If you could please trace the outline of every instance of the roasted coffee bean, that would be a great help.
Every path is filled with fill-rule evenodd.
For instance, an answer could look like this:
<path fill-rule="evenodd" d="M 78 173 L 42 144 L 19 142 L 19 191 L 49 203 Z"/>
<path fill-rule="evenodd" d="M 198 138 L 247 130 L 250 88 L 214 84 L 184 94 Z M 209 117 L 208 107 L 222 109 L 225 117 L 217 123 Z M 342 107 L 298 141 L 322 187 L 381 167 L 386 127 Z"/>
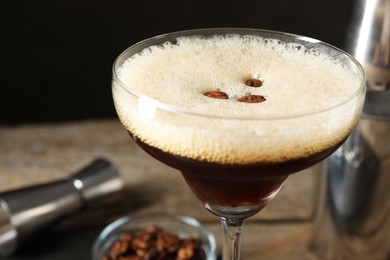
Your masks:
<path fill-rule="evenodd" d="M 178 245 L 180 243 L 180 239 L 175 235 L 166 232 L 162 232 L 161 231 L 160 236 L 167 248 L 168 247 Z"/>
<path fill-rule="evenodd" d="M 151 249 L 147 251 L 145 255 L 143 257 L 144 260 L 152 260 L 157 259 L 159 255 L 158 251 L 154 248 L 151 248 Z"/>
<path fill-rule="evenodd" d="M 265 101 L 266 100 L 264 96 L 260 95 L 248 95 L 241 97 L 237 99 L 239 102 L 252 103 L 260 103 Z"/>
<path fill-rule="evenodd" d="M 184 260 L 205 260 L 206 258 L 204 250 L 202 248 L 202 243 L 200 239 L 196 238 L 181 238 L 156 226 L 150 226 L 145 229 L 133 234 L 129 232 L 124 232 L 114 241 L 108 254 L 102 257 L 102 260 L 165 260 L 169 259 Z"/>
<path fill-rule="evenodd" d="M 127 232 L 123 232 L 120 236 L 119 240 L 122 241 L 131 241 L 133 237 L 132 237 L 131 233 Z"/>
<path fill-rule="evenodd" d="M 255 88 L 262 86 L 263 82 L 261 80 L 257 79 L 249 79 L 245 81 L 245 84 L 248 86 L 253 87 L 257 87 Z"/>
<path fill-rule="evenodd" d="M 189 245 L 188 245 L 179 249 L 177 254 L 178 258 L 178 259 L 183 260 L 191 259 L 194 255 L 194 250 L 193 246 Z"/>
<path fill-rule="evenodd" d="M 145 230 L 146 233 L 155 234 L 156 234 L 162 231 L 162 229 L 160 227 L 152 225 L 152 226 L 147 227 Z"/>
<path fill-rule="evenodd" d="M 132 244 L 133 248 L 138 249 L 147 249 L 153 246 L 151 244 L 148 240 L 146 240 L 140 237 L 136 237 L 132 242 Z"/>
<path fill-rule="evenodd" d="M 222 99 L 229 99 L 228 95 L 226 93 L 219 90 L 215 90 L 211 91 L 208 91 L 204 93 L 204 95 L 211 98 Z"/>

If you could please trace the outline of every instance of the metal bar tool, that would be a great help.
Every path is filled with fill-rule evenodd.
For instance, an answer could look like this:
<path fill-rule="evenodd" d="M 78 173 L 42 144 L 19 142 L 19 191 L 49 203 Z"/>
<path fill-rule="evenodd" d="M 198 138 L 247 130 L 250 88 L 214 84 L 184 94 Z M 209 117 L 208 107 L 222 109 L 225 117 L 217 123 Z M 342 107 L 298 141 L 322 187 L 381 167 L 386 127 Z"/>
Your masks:
<path fill-rule="evenodd" d="M 67 179 L 5 192 L 0 194 L 0 255 L 7 256 L 12 255 L 22 243 L 37 233 L 65 218 L 86 208 L 97 206 L 101 206 L 120 201 L 123 196 L 123 190 L 124 184 L 117 170 L 109 161 L 99 158 L 83 169 Z"/>

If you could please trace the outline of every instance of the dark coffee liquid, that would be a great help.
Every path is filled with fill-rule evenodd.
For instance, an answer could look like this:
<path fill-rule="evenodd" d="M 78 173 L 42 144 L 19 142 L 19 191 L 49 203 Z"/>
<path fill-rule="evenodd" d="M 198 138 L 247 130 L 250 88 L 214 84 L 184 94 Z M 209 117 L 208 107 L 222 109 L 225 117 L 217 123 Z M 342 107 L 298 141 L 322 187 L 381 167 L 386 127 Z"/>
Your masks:
<path fill-rule="evenodd" d="M 307 168 L 319 162 L 327 157 L 339 147 L 339 144 L 328 149 L 304 158 L 271 164 L 265 164 L 261 163 L 245 165 L 226 164 L 222 164 L 199 161 L 178 156 L 162 151 L 143 142 L 130 134 L 135 142 L 144 150 L 159 161 L 181 171 L 188 184 L 197 197 L 206 204 L 228 207 L 240 207 L 244 206 L 257 205 L 258 210 L 264 207 L 278 190 L 284 182 L 288 175 Z"/>

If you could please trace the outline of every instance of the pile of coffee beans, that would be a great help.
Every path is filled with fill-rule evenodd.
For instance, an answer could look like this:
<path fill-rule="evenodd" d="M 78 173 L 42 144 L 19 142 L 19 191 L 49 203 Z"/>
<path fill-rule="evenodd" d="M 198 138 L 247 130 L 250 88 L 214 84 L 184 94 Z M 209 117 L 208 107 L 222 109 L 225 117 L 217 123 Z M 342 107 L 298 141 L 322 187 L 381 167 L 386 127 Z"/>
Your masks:
<path fill-rule="evenodd" d="M 102 257 L 102 260 L 180 260 L 205 260 L 206 256 L 202 247 L 202 243 L 200 239 L 191 237 L 181 238 L 157 226 L 150 226 L 135 233 L 129 232 L 123 232 L 113 243 L 108 253 Z"/>

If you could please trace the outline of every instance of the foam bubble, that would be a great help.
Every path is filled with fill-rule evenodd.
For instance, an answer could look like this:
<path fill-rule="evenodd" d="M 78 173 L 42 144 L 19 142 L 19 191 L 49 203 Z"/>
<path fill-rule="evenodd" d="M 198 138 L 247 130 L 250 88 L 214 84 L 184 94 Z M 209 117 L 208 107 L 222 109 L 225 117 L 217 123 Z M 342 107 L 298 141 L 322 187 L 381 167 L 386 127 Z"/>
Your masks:
<path fill-rule="evenodd" d="M 167 152 L 194 159 L 223 163 L 240 163 L 275 162 L 304 157 L 326 149 L 338 143 L 348 135 L 357 120 L 362 103 L 362 97 L 357 97 L 333 109 L 327 109 L 340 103 L 340 101 L 352 96 L 360 87 L 360 78 L 331 57 L 319 52 L 309 51 L 302 46 L 283 43 L 277 40 L 248 36 L 216 36 L 211 38 L 189 37 L 178 38 L 176 44 L 168 43 L 161 46 L 150 47 L 128 59 L 118 71 L 118 77 L 130 92 L 136 93 L 149 97 L 145 99 L 136 99 L 114 81 L 113 88 L 114 98 L 119 117 L 126 128 L 143 141 Z M 200 115 L 186 115 L 168 112 L 157 108 L 153 100 Z M 237 98 L 249 94 L 263 95 L 267 99 L 264 103 L 251 104 L 238 102 Z M 222 119 L 217 117 L 255 118 L 264 117 L 287 117 L 312 113 L 321 110 L 327 111 L 283 120 L 252 120 Z M 214 99 L 203 96 L 204 92 L 218 89 L 229 95 L 229 100 Z M 249 78 L 258 78 L 264 82 L 261 88 L 250 88 L 243 83 Z"/>

